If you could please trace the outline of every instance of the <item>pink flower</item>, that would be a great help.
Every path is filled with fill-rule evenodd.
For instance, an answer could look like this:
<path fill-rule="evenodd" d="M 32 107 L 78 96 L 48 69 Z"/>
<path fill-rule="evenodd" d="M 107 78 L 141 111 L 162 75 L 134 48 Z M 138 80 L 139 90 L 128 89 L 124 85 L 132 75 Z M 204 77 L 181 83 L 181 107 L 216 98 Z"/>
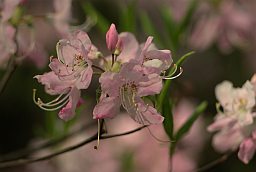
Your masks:
<path fill-rule="evenodd" d="M 18 3 L 21 3 L 22 0 L 4 0 L 3 3 L 3 10 L 1 12 L 2 21 L 7 22 L 12 16 L 16 7 L 20 4 Z"/>
<path fill-rule="evenodd" d="M 1 54 L 0 59 L 0 65 L 1 67 L 5 67 L 9 59 L 16 51 L 17 47 L 14 40 L 15 33 L 16 31 L 14 27 L 13 27 L 9 24 L 5 22 L 0 21 L 0 50 Z"/>
<path fill-rule="evenodd" d="M 237 47 L 244 48 L 249 45 L 254 31 L 254 18 L 252 14 L 243 7 L 248 3 L 242 2 L 237 3 L 236 1 L 230 0 L 228 1 L 224 1 L 220 2 L 217 6 L 217 11 L 216 8 L 216 4 L 207 4 L 201 3 L 203 4 L 200 9 L 198 14 L 199 18 L 192 33 L 190 40 L 190 44 L 193 48 L 200 49 L 205 49 L 210 47 L 213 43 L 217 43 L 218 46 L 222 52 L 227 53 L 231 51 L 233 47 Z"/>
<path fill-rule="evenodd" d="M 111 24 L 110 28 L 109 29 L 106 34 L 106 41 L 107 47 L 110 51 L 114 52 L 114 51 L 116 48 L 118 40 L 118 33 L 114 24 Z"/>
<path fill-rule="evenodd" d="M 256 131 L 253 131 L 252 136 L 248 138 L 247 138 L 244 140 L 243 141 L 240 145 L 239 151 L 238 154 L 239 159 L 245 163 L 246 164 L 250 163 L 249 162 L 252 158 L 256 150 Z"/>
<path fill-rule="evenodd" d="M 248 163 L 252 157 L 254 153 L 256 147 L 255 146 L 254 133 L 252 138 L 247 138 L 252 132 L 255 113 L 253 109 L 255 106 L 255 95 L 254 88 L 251 82 L 247 81 L 242 88 L 233 88 L 232 83 L 225 81 L 220 84 L 216 86 L 215 94 L 218 100 L 224 111 L 219 110 L 214 122 L 208 127 L 208 131 L 213 132 L 218 131 L 213 138 L 213 144 L 214 148 L 221 152 L 225 152 L 229 150 L 234 151 L 240 146 L 238 156 L 244 163 Z"/>
<path fill-rule="evenodd" d="M 56 29 L 60 34 L 62 37 L 66 37 L 68 35 L 69 27 L 69 20 L 71 19 L 72 13 L 71 15 L 72 0 L 54 0 L 54 5 L 55 13 L 53 13 L 53 23 Z"/>
<path fill-rule="evenodd" d="M 157 113 L 156 109 L 149 105 L 146 105 L 140 97 L 157 94 L 161 91 L 162 86 L 162 82 L 161 78 L 157 75 L 153 74 L 145 76 L 141 71 L 143 69 L 136 63 L 131 62 L 123 64 L 119 73 L 110 72 L 106 72 L 101 75 L 100 79 L 102 94 L 100 101 L 95 107 L 93 113 L 95 119 L 107 118 L 111 118 L 115 116 L 118 112 L 121 104 L 126 110 L 132 119 L 141 124 L 155 124 L 163 122 L 163 117 Z"/>
<path fill-rule="evenodd" d="M 88 57 L 92 45 L 90 40 L 87 34 L 81 31 L 77 31 L 70 35 L 69 39 L 65 39 L 61 40 L 57 43 L 57 51 L 58 59 L 56 58 L 51 59 L 49 66 L 52 71 L 44 74 L 35 76 L 39 82 L 45 85 L 45 89 L 47 93 L 53 95 L 60 94 L 56 99 L 48 103 L 43 103 L 41 100 L 35 101 L 37 105 L 43 109 L 48 110 L 55 110 L 60 108 L 66 105 L 59 113 L 59 117 L 65 120 L 67 120 L 73 117 L 75 113 L 75 109 L 78 103 L 80 96 L 80 89 L 87 89 L 91 81 L 93 71 L 91 66 L 92 64 Z"/>

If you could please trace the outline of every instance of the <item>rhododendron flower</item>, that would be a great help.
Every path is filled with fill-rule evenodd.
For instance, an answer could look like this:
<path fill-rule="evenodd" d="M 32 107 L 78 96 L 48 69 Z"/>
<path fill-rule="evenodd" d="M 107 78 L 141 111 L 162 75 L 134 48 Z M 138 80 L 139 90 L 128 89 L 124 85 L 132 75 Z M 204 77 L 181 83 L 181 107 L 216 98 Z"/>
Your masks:
<path fill-rule="evenodd" d="M 52 58 L 49 66 L 52 71 L 42 75 L 35 76 L 39 82 L 45 85 L 46 92 L 53 95 L 60 94 L 58 98 L 48 103 L 43 103 L 40 99 L 36 102 L 39 107 L 46 110 L 55 110 L 60 108 L 66 105 L 59 113 L 60 118 L 67 120 L 73 117 L 74 113 L 80 97 L 80 90 L 88 88 L 91 81 L 93 71 L 92 70 L 92 64 L 88 57 L 92 44 L 87 34 L 81 31 L 76 31 L 67 39 L 60 40 L 57 45 L 57 52 L 58 58 Z"/>
<path fill-rule="evenodd" d="M 245 163 L 248 163 L 254 153 L 255 147 L 253 140 L 255 134 L 252 134 L 252 138 L 248 138 L 252 131 L 253 127 L 254 118 L 256 114 L 252 111 L 255 106 L 255 92 L 252 84 L 249 80 L 244 84 L 242 88 L 234 88 L 231 82 L 225 81 L 220 84 L 216 86 L 215 94 L 218 100 L 224 111 L 219 110 L 214 122 L 208 127 L 208 131 L 212 132 L 217 131 L 217 132 L 213 139 L 213 145 L 218 151 L 223 152 L 230 150 L 234 151 L 240 146 L 238 157 Z"/>
<path fill-rule="evenodd" d="M 124 63 L 119 73 L 107 72 L 103 73 L 100 78 L 101 87 L 102 91 L 102 95 L 99 102 L 94 109 L 93 114 L 95 119 L 107 118 L 111 118 L 115 116 L 119 111 L 121 103 L 132 119 L 141 124 L 155 124 L 163 122 L 163 117 L 157 113 L 156 109 L 151 106 L 145 104 L 141 97 L 151 95 L 158 94 L 161 90 L 162 86 L 162 82 L 161 78 L 157 75 L 153 74 L 149 75 L 144 75 L 141 71 L 142 68 L 136 63 Z"/>
<path fill-rule="evenodd" d="M 238 3 L 239 2 L 231 0 L 229 1 L 220 1 L 217 7 L 218 8 L 216 11 L 216 4 L 207 4 L 201 3 L 203 4 L 200 9 L 198 22 L 196 24 L 191 36 L 190 43 L 191 46 L 198 49 L 204 49 L 209 48 L 212 44 L 216 42 L 221 51 L 225 53 L 229 53 L 233 47 L 244 47 L 248 46 L 251 40 L 254 30 L 254 15 L 250 13 L 244 7 L 247 3 L 242 1 Z"/>

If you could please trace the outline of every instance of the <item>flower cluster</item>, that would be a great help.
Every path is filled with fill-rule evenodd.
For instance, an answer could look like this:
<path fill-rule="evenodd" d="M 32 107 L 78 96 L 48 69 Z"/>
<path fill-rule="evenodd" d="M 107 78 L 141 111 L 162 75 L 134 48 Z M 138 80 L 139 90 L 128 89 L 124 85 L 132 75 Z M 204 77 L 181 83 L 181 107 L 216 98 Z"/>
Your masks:
<path fill-rule="evenodd" d="M 113 23 L 106 34 L 106 43 L 111 55 L 104 56 L 92 43 L 87 33 L 80 31 L 76 31 L 70 34 L 67 39 L 60 40 L 57 44 L 57 58 L 51 58 L 49 66 L 52 71 L 35 77 L 41 84 L 45 85 L 45 90 L 48 94 L 55 95 L 60 95 L 51 102 L 45 103 L 39 98 L 36 100 L 34 89 L 34 101 L 39 107 L 45 110 L 56 110 L 62 108 L 59 113 L 60 118 L 66 120 L 70 119 L 74 116 L 76 107 L 80 104 L 80 91 L 88 88 L 94 72 L 100 73 L 99 79 L 101 94 L 97 103 L 93 111 L 93 119 L 112 118 L 118 114 L 121 106 L 126 110 L 132 119 L 141 124 L 145 125 L 162 123 L 164 119 L 157 111 L 154 107 L 152 103 L 148 103 L 144 101 L 144 97 L 159 94 L 162 88 L 162 80 L 176 78 L 164 75 L 165 71 L 171 67 L 172 61 L 171 52 L 168 50 L 158 50 L 152 42 L 153 37 L 148 37 L 145 43 L 140 45 L 133 34 L 126 32 L 118 34 L 115 26 Z M 99 61 L 99 66 L 96 60 Z"/>
<path fill-rule="evenodd" d="M 213 139 L 213 145 L 218 151 L 223 152 L 230 150 L 233 151 L 239 147 L 238 158 L 245 163 L 248 163 L 252 157 L 256 149 L 255 122 L 254 117 L 255 119 L 256 113 L 254 112 L 255 102 L 255 97 L 256 93 L 255 90 L 256 86 L 255 84 L 256 74 L 252 79 L 244 84 L 242 88 L 234 88 L 232 84 L 228 81 L 225 81 L 220 84 L 216 86 L 215 93 L 218 100 L 217 109 L 218 113 L 215 118 L 215 121 L 208 127 L 208 131 L 213 132 L 217 131 L 217 133 Z M 221 106 L 224 110 L 219 110 Z"/>

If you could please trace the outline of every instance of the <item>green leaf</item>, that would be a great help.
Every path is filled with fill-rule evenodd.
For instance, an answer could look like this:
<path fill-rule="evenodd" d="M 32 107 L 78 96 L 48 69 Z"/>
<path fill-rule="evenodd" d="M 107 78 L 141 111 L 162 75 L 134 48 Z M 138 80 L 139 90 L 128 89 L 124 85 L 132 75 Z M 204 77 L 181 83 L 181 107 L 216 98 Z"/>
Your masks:
<path fill-rule="evenodd" d="M 140 19 L 142 26 L 143 31 L 150 35 L 154 37 L 154 42 L 161 47 L 163 46 L 161 41 L 160 40 L 161 37 L 159 33 L 156 29 L 154 24 L 153 24 L 151 20 L 148 16 L 148 14 L 145 14 L 147 13 L 142 11 L 140 14 Z"/>
<path fill-rule="evenodd" d="M 172 108 L 170 102 L 170 101 L 168 98 L 167 101 L 164 101 L 163 113 L 162 113 L 165 118 L 163 122 L 163 124 L 165 131 L 171 140 L 173 140 L 173 119 Z"/>
<path fill-rule="evenodd" d="M 136 30 L 136 16 L 135 12 L 136 12 L 135 8 L 137 3 L 138 2 L 134 0 L 130 2 L 128 2 L 130 3 L 122 8 L 119 20 L 120 22 L 120 30 L 124 31 L 135 32 Z"/>
<path fill-rule="evenodd" d="M 204 112 L 207 106 L 207 102 L 205 101 L 203 102 L 199 105 L 197 107 L 190 117 L 177 132 L 175 136 L 175 140 L 178 141 L 189 131 L 193 124 L 198 118 L 202 113 L 203 112 Z"/>
<path fill-rule="evenodd" d="M 97 21 L 96 26 L 97 27 L 98 27 L 101 32 L 105 34 L 107 31 L 110 25 L 110 22 L 98 11 L 89 3 L 87 3 L 83 1 L 82 3 L 82 7 L 85 13 Z"/>
<path fill-rule="evenodd" d="M 194 11 L 196 10 L 197 4 L 197 0 L 192 0 L 190 3 L 185 15 L 179 24 L 179 26 L 177 30 L 178 33 L 177 34 L 179 35 L 184 32 L 185 29 L 188 28 L 189 23 L 190 23 L 193 16 Z"/>
<path fill-rule="evenodd" d="M 163 22 L 165 30 L 165 33 L 169 34 L 164 38 L 166 39 L 165 41 L 167 45 L 171 47 L 172 50 L 175 50 L 177 47 L 177 35 L 176 37 L 177 29 L 177 24 L 174 20 L 171 14 L 170 8 L 164 7 L 163 6 L 160 10 L 161 18 Z"/>
<path fill-rule="evenodd" d="M 164 83 L 163 88 L 159 96 L 158 95 L 157 108 L 160 113 L 161 112 L 162 112 L 163 103 L 166 99 L 167 94 L 172 80 L 168 80 Z M 179 59 L 176 64 L 178 68 L 182 65 L 185 60 L 193 54 L 194 54 L 194 51 L 192 51 L 184 55 L 180 58 Z M 170 75 L 174 70 L 174 68 L 172 68 L 169 72 Z"/>

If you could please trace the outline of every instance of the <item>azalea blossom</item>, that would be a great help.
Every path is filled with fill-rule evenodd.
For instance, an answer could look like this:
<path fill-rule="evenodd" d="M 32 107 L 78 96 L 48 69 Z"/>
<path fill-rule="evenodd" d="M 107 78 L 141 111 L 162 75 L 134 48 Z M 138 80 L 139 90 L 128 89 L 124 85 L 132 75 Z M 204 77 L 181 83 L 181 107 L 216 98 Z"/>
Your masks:
<path fill-rule="evenodd" d="M 145 104 L 141 97 L 160 93 L 162 86 L 162 82 L 161 78 L 157 75 L 152 74 L 145 77 L 141 71 L 141 67 L 135 63 L 126 63 L 122 65 L 119 73 L 110 72 L 106 72 L 102 74 L 99 81 L 101 84 L 102 94 L 99 103 L 95 107 L 93 113 L 95 119 L 108 118 L 112 118 L 119 113 L 121 103 L 132 119 L 141 124 L 155 124 L 163 122 L 163 117 L 150 105 Z"/>
<path fill-rule="evenodd" d="M 244 84 L 242 88 L 234 88 L 231 82 L 225 81 L 220 84 L 216 86 L 215 93 L 220 105 L 223 109 L 222 111 L 218 109 L 218 113 L 215 118 L 215 121 L 208 127 L 208 131 L 213 132 L 217 132 L 213 138 L 213 145 L 215 149 L 221 152 L 225 152 L 229 150 L 233 151 L 239 148 L 239 152 L 238 156 L 244 163 L 248 163 L 252 156 L 254 151 L 255 147 L 253 139 L 255 134 L 252 134 L 252 138 L 250 136 L 253 130 L 255 113 L 253 109 L 255 106 L 255 92 L 252 84 L 249 80 Z M 247 150 L 252 150 L 251 152 Z"/>
<path fill-rule="evenodd" d="M 54 110 L 62 108 L 59 113 L 59 117 L 65 120 L 67 120 L 73 117 L 75 113 L 75 110 L 80 98 L 80 90 L 87 89 L 91 81 L 93 71 L 92 68 L 92 62 L 89 60 L 88 55 L 90 52 L 92 45 L 90 39 L 86 33 L 81 31 L 76 31 L 70 35 L 68 39 L 60 40 L 57 44 L 57 54 L 58 58 L 51 58 L 49 66 L 52 71 L 44 74 L 35 76 L 39 82 L 45 85 L 45 89 L 48 94 L 55 95 L 60 95 L 56 99 L 50 102 L 46 103 L 39 99 L 36 101 L 35 99 L 36 104 L 43 109 L 48 110 Z"/>
<path fill-rule="evenodd" d="M 118 42 L 121 42 L 122 47 L 120 52 L 112 55 L 110 68 L 108 63 L 105 65 L 109 66 L 104 69 L 108 70 L 102 74 L 99 81 L 101 85 L 102 94 L 99 102 L 94 109 L 93 114 L 95 119 L 108 118 L 114 117 L 120 111 L 120 106 L 121 104 L 131 117 L 132 119 L 141 124 L 155 124 L 163 122 L 163 117 L 151 106 L 145 104 L 141 97 L 152 95 L 159 94 L 162 88 L 162 73 L 169 68 L 172 62 L 171 54 L 169 50 L 158 50 L 152 43 L 153 37 L 148 37 L 146 43 L 140 46 L 134 36 L 128 33 L 118 34 L 113 23 L 106 35 L 107 45 L 113 53 L 114 48 L 118 47 Z M 111 57 L 106 57 L 106 61 Z"/>

